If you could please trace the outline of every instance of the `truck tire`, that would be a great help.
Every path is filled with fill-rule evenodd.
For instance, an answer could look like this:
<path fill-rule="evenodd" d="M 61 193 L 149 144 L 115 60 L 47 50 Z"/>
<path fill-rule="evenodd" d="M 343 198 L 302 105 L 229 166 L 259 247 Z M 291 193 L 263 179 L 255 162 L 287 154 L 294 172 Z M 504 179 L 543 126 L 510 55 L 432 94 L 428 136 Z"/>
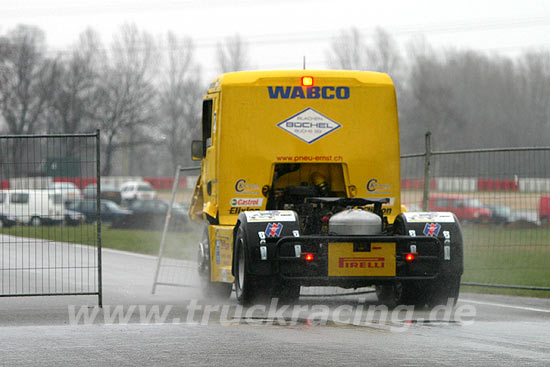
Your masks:
<path fill-rule="evenodd" d="M 441 228 L 439 236 L 440 241 L 444 241 L 443 235 L 444 231 L 448 231 L 450 235 L 451 256 L 450 260 L 445 260 L 442 264 L 442 270 L 434 279 L 428 280 L 409 281 L 405 283 L 402 301 L 405 304 L 413 304 L 417 306 L 426 306 L 433 307 L 439 305 L 446 305 L 450 299 L 454 299 L 455 305 L 459 294 L 461 276 L 463 272 L 463 242 L 460 224 L 457 218 L 453 215 L 454 220 L 450 221 L 440 222 Z M 396 219 L 394 223 L 394 233 L 397 235 L 403 235 L 408 234 L 410 230 L 414 230 L 417 234 L 421 235 L 426 222 L 408 222 L 402 213 Z"/>
<path fill-rule="evenodd" d="M 300 283 L 281 280 L 274 280 L 273 296 L 279 299 L 279 304 L 293 304 L 297 302 L 300 295 L 301 288 Z"/>
<path fill-rule="evenodd" d="M 380 285 L 376 286 L 376 292 L 379 302 L 385 305 L 389 308 L 394 308 L 399 305 L 413 305 L 418 307 L 422 307 L 426 304 L 427 295 L 424 287 L 420 281 L 410 281 L 404 282 L 398 281 L 390 284 Z"/>
<path fill-rule="evenodd" d="M 461 275 L 442 275 L 431 282 L 429 291 L 427 299 L 427 305 L 430 307 L 434 307 L 440 305 L 446 305 L 450 303 L 452 306 L 456 305 L 459 294 L 460 289 Z"/>
<path fill-rule="evenodd" d="M 208 226 L 205 226 L 202 241 L 199 245 L 198 254 L 198 270 L 203 296 L 207 298 L 226 299 L 230 297 L 232 289 L 232 283 L 212 282 L 211 278 L 209 248 L 209 241 Z"/>
<path fill-rule="evenodd" d="M 240 305 L 248 305 L 266 301 L 270 298 L 269 289 L 271 283 L 268 277 L 254 275 L 249 272 L 249 262 L 246 249 L 246 235 L 245 228 L 239 226 L 235 239 L 235 244 L 236 268 L 234 272 L 236 297 Z"/>

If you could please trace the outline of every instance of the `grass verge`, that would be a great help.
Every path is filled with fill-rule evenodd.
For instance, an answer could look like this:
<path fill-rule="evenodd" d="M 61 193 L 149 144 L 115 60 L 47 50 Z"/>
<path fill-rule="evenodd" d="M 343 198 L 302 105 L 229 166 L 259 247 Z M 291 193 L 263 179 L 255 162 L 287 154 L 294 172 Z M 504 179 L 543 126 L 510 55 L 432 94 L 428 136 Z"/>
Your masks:
<path fill-rule="evenodd" d="M 493 284 L 537 286 L 542 287 L 550 287 L 550 235 L 550 228 L 512 228 L 492 226 L 470 225 L 463 226 L 464 246 L 464 256 L 465 272 L 462 281 L 471 282 Z M 540 297 L 550 297 L 550 291 L 539 291 L 477 287 L 464 287 L 464 290 L 479 293 L 516 295 Z"/>
<path fill-rule="evenodd" d="M 86 245 L 97 246 L 97 227 L 94 225 L 82 225 L 73 227 L 57 226 L 42 226 L 38 227 L 22 226 L 15 226 L 1 229 L 0 233 L 8 235 L 31 238 L 35 238 L 56 241 L 82 244 Z M 111 229 L 108 227 L 102 227 L 101 237 L 102 247 L 151 255 L 158 255 L 162 232 L 131 229 Z M 166 239 L 165 256 L 181 259 L 195 259 L 196 255 L 196 245 L 199 241 L 200 235 L 196 230 L 188 230 L 183 232 L 169 232 Z"/>

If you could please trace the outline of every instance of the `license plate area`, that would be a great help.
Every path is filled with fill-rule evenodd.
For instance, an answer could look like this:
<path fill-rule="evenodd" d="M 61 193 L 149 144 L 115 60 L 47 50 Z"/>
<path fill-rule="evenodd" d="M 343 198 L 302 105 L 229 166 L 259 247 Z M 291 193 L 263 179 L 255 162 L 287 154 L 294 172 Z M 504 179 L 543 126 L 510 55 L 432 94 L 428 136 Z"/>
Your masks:
<path fill-rule="evenodd" d="M 355 276 L 360 277 L 387 277 L 396 275 L 396 259 L 395 252 L 396 244 L 393 242 L 355 242 L 329 242 L 328 247 L 328 276 L 335 277 L 351 277 Z"/>

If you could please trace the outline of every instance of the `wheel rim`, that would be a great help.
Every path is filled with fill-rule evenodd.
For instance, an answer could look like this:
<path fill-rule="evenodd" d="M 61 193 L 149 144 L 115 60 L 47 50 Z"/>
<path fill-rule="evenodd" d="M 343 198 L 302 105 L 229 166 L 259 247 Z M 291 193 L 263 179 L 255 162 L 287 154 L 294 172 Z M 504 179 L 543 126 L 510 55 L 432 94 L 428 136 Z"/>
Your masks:
<path fill-rule="evenodd" d="M 240 239 L 239 244 L 238 265 L 238 287 L 241 291 L 244 287 L 245 265 L 245 261 L 244 246 L 242 246 L 242 239 Z"/>
<path fill-rule="evenodd" d="M 198 255 L 198 264 L 199 272 L 201 272 L 204 270 L 203 268 L 205 264 L 204 257 L 204 252 L 203 248 L 202 243 L 199 244 Z"/>

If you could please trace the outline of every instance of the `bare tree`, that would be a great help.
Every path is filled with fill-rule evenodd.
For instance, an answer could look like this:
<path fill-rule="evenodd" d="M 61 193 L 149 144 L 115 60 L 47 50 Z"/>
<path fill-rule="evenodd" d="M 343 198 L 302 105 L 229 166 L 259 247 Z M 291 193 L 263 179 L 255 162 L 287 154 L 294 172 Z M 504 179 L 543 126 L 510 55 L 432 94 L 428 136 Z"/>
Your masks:
<path fill-rule="evenodd" d="M 226 38 L 224 44 L 218 43 L 217 46 L 217 54 L 218 70 L 222 73 L 245 70 L 249 67 L 249 61 L 248 50 L 246 45 L 238 34 L 231 37 Z"/>
<path fill-rule="evenodd" d="M 4 40 L 0 57 L 0 113 L 7 126 L 8 134 L 27 134 L 39 132 L 42 128 L 44 109 L 45 104 L 51 92 L 49 88 L 51 74 L 49 70 L 52 65 L 45 59 L 45 37 L 42 31 L 35 27 L 21 25 L 10 31 Z"/>
<path fill-rule="evenodd" d="M 202 88 L 200 68 L 194 61 L 194 47 L 190 38 L 180 39 L 171 33 L 167 34 L 167 61 L 159 92 L 159 111 L 161 115 L 161 121 L 160 130 L 166 140 L 166 147 L 169 153 L 173 170 L 177 165 L 189 161 L 190 151 L 190 143 L 194 135 L 198 135 L 200 131 L 200 113 Z"/>
<path fill-rule="evenodd" d="M 132 150 L 135 145 L 152 143 L 153 139 L 142 134 L 142 129 L 154 122 L 154 106 L 156 93 L 153 83 L 155 63 L 158 57 L 153 39 L 148 33 L 139 31 L 134 25 L 124 25 L 112 44 L 110 57 L 106 59 L 94 96 L 93 117 L 97 122 L 102 131 L 104 150 L 102 173 L 108 176 L 112 171 L 114 153 L 123 147 L 129 148 L 128 157 L 133 158 Z"/>
<path fill-rule="evenodd" d="M 329 67 L 354 70 L 368 70 L 388 73 L 392 75 L 398 72 L 402 65 L 402 56 L 396 41 L 388 32 L 381 28 L 376 28 L 370 42 L 366 42 L 362 33 L 356 28 L 351 28 L 350 30 L 341 32 L 337 37 L 332 40 L 331 47 L 327 54 Z"/>
<path fill-rule="evenodd" d="M 367 67 L 365 58 L 367 49 L 363 36 L 357 28 L 352 28 L 348 31 L 343 31 L 336 37 L 332 40 L 330 49 L 327 53 L 328 65 L 332 68 L 352 70 L 363 70 Z"/>
<path fill-rule="evenodd" d="M 371 44 L 367 46 L 366 55 L 366 63 L 370 70 L 387 73 L 399 80 L 401 79 L 401 70 L 403 66 L 401 52 L 397 43 L 393 37 L 388 32 L 379 27 L 375 29 Z"/>
<path fill-rule="evenodd" d="M 0 69 L 0 118 L 5 124 L 7 133 L 15 135 L 41 133 L 44 127 L 44 108 L 48 99 L 50 98 L 51 70 L 53 63 L 45 57 L 45 37 L 42 31 L 35 27 L 21 25 L 7 33 L 6 37 L 1 40 Z M 27 156 L 34 153 L 36 149 L 41 149 L 35 145 L 24 144 L 17 140 L 10 140 L 11 147 L 4 153 L 2 159 L 12 163 L 9 176 L 19 176 L 25 174 L 32 168 L 24 164 L 18 164 Z"/>
<path fill-rule="evenodd" d="M 90 107 L 93 103 L 94 90 L 97 86 L 99 75 L 99 61 L 105 57 L 98 35 L 93 30 L 89 29 L 80 35 L 78 43 L 67 58 L 59 58 L 52 69 L 52 97 L 48 104 L 48 132 L 76 133 L 90 127 L 89 117 L 90 113 Z"/>
<path fill-rule="evenodd" d="M 536 52 L 528 52 L 520 58 L 518 67 L 521 77 L 518 83 L 520 90 L 520 94 L 523 98 L 526 108 L 525 115 L 533 124 L 538 133 L 533 136 L 530 142 L 532 144 L 548 145 L 547 139 L 550 133 L 550 101 L 548 96 L 550 96 L 550 53 L 547 51 L 540 51 Z"/>

